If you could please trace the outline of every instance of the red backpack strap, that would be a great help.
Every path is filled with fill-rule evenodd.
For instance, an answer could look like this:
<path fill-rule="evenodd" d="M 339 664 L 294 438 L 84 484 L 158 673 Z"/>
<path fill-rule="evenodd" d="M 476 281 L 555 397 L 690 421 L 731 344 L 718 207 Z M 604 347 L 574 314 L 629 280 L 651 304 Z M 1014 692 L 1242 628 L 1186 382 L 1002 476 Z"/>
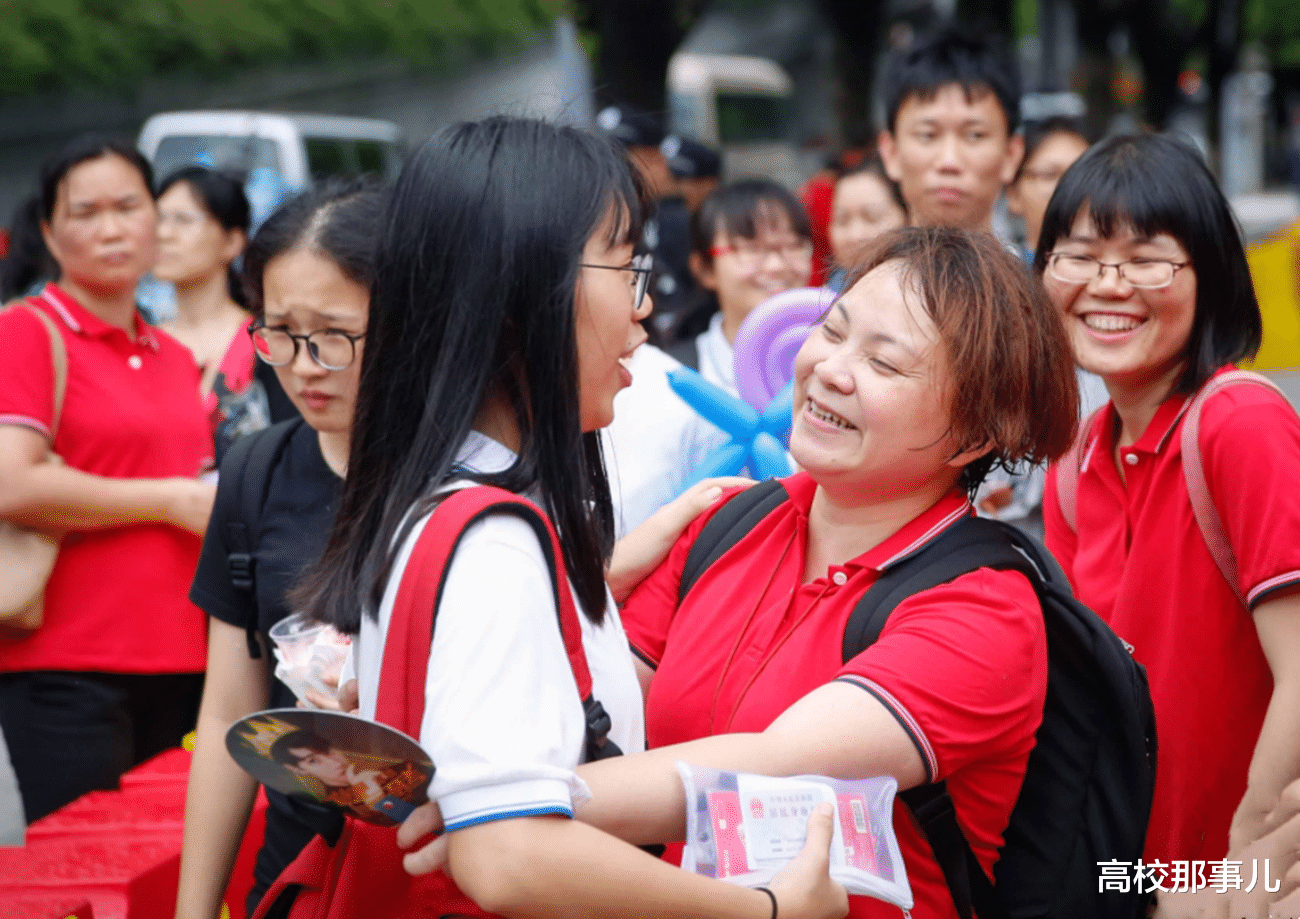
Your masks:
<path fill-rule="evenodd" d="M 1211 496 L 1200 450 L 1199 433 L 1201 415 L 1206 402 L 1217 392 L 1234 385 L 1253 384 L 1273 390 L 1289 405 L 1284 392 L 1268 378 L 1249 371 L 1233 370 L 1213 377 L 1195 394 L 1187 410 L 1180 436 L 1183 469 L 1192 508 L 1204 541 L 1217 566 L 1241 604 L 1248 607 L 1248 603 L 1240 582 L 1236 558 L 1228 539 L 1220 516 Z"/>
<path fill-rule="evenodd" d="M 1104 405 L 1092 412 L 1079 427 L 1074 441 L 1069 449 L 1055 465 L 1054 472 L 1058 505 L 1067 525 L 1072 532 L 1077 532 L 1077 490 L 1083 464 L 1085 450 L 1098 417 L 1105 409 Z"/>
<path fill-rule="evenodd" d="M 551 575 L 562 637 L 587 718 L 589 757 L 593 743 L 598 750 L 614 746 L 605 742 L 611 723 L 592 693 L 592 682 L 584 651 L 579 615 L 569 588 L 559 539 L 548 517 L 535 503 L 505 490 L 488 486 L 476 486 L 457 490 L 441 500 L 417 540 L 401 581 L 387 633 L 375 719 L 418 738 L 423 715 L 429 648 L 433 632 L 435 612 L 442 593 L 450 561 L 463 534 L 474 523 L 491 514 L 513 514 L 528 523 L 538 535 Z"/>

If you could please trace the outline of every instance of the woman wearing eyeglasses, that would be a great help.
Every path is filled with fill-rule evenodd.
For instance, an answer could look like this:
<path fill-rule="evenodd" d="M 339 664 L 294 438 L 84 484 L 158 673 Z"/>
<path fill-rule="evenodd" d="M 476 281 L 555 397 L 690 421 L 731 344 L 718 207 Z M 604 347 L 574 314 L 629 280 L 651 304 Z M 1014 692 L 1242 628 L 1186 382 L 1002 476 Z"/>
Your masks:
<path fill-rule="evenodd" d="M 208 663 L 187 803 L 177 916 L 216 919 L 224 895 L 258 784 L 227 756 L 224 735 L 234 720 L 267 707 L 292 707 L 297 699 L 274 675 L 269 628 L 291 613 L 286 595 L 303 571 L 323 551 L 345 472 L 373 279 L 373 245 L 384 200 L 380 190 L 358 183 L 324 187 L 288 201 L 263 224 L 246 251 L 242 278 L 255 318 L 250 329 L 254 352 L 274 373 L 302 416 L 240 440 L 223 463 L 215 504 L 190 596 L 209 616 Z M 247 906 L 250 915 L 267 887 L 315 833 L 335 828 L 339 818 L 320 808 L 310 808 L 268 789 L 267 828 Z M 234 585 L 228 555 L 241 550 L 252 556 L 252 590 Z M 260 498 L 258 519 L 244 520 L 242 511 L 249 491 Z M 244 546 L 231 524 L 244 525 Z M 249 458 L 270 450 L 264 464 Z"/>
<path fill-rule="evenodd" d="M 1079 365 L 1103 377 L 1111 400 L 1086 422 L 1076 458 L 1066 457 L 1051 471 L 1044 503 L 1047 541 L 1082 599 L 1113 627 L 1148 671 L 1160 742 L 1157 783 L 1146 847 L 1146 860 L 1220 860 L 1255 840 L 1284 786 L 1300 771 L 1300 492 L 1300 419 L 1281 396 L 1263 387 L 1242 384 L 1219 391 L 1205 402 L 1197 441 L 1208 493 L 1235 561 L 1241 600 L 1216 564 L 1195 515 L 1180 441 L 1190 401 L 1207 383 L 1255 353 L 1261 340 L 1261 319 L 1236 222 L 1213 177 L 1193 149 L 1168 137 L 1115 137 L 1090 149 L 1063 175 L 1046 212 L 1035 264 L 1067 325 Z M 1161 893 L 1162 910 L 1171 915 L 1178 904 Z M 1070 521 L 1070 481 L 1077 481 Z"/>

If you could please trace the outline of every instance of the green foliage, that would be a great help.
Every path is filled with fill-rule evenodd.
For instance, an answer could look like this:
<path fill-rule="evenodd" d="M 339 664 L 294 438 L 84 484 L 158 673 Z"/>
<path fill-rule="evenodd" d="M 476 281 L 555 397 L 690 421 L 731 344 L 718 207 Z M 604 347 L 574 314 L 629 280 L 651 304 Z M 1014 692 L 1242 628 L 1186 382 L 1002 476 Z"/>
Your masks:
<path fill-rule="evenodd" d="M 1013 14 L 1016 38 L 1021 39 L 1036 35 L 1038 30 L 1038 0 L 1015 0 Z"/>
<path fill-rule="evenodd" d="M 1300 68 L 1300 0 L 1244 0 L 1243 21 L 1243 33 L 1247 40 L 1257 42 L 1264 47 L 1269 61 L 1274 67 Z"/>
<path fill-rule="evenodd" d="M 183 71 L 215 72 L 254 63 L 327 59 L 340 56 L 394 54 L 419 65 L 435 62 L 452 48 L 488 52 L 520 42 L 538 27 L 550 23 L 559 7 L 559 0 L 0 0 L 0 94 L 13 94 L 73 84 L 125 85 L 151 73 Z"/>

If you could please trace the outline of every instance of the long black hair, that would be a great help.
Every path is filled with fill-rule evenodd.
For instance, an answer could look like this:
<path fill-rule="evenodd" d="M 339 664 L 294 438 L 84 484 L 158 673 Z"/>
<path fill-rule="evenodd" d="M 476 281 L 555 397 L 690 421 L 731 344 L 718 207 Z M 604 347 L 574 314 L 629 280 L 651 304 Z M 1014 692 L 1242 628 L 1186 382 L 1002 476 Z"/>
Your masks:
<path fill-rule="evenodd" d="M 1224 365 L 1255 356 L 1262 340 L 1262 319 L 1237 222 L 1220 187 L 1197 150 L 1184 141 L 1161 135 L 1128 135 L 1109 138 L 1088 149 L 1063 175 L 1046 209 L 1033 267 L 1040 275 L 1058 239 L 1069 236 L 1076 217 L 1086 209 L 1098 233 L 1106 238 L 1126 228 L 1148 238 L 1164 232 L 1177 240 L 1187 252 L 1196 275 L 1196 303 L 1192 329 L 1185 348 L 1186 366 L 1174 388 L 1176 392 L 1193 393 Z"/>
<path fill-rule="evenodd" d="M 183 183 L 188 187 L 197 203 L 227 232 L 238 231 L 247 237 L 250 224 L 250 206 L 241 183 L 229 175 L 200 165 L 188 165 L 175 170 L 162 180 L 158 187 L 157 197 L 161 198 L 174 184 Z M 233 261 L 227 269 L 229 296 L 241 306 L 248 307 Z"/>
<path fill-rule="evenodd" d="M 0 304 L 24 295 L 38 282 L 57 278 L 60 270 L 45 245 L 41 230 L 42 206 L 40 194 L 33 194 L 25 198 L 15 210 L 10 224 L 9 249 L 0 266 Z"/>
<path fill-rule="evenodd" d="M 516 492 L 534 489 L 560 532 L 565 564 L 585 613 L 593 622 L 602 622 L 605 602 L 604 568 L 613 544 L 613 512 L 597 433 L 581 431 L 574 303 L 581 253 L 590 236 L 605 226 L 611 243 L 638 239 L 645 194 L 622 152 L 612 141 L 581 130 L 524 118 L 496 117 L 450 127 L 426 142 L 406 163 L 395 188 L 380 242 L 347 476 L 335 524 L 323 557 L 308 573 L 298 595 L 315 615 L 346 632 L 358 631 L 363 609 L 375 617 L 397 551 L 436 485 L 452 475 L 457 454 L 488 399 L 502 399 L 512 408 L 520 439 L 517 460 L 504 472 L 469 477 Z"/>

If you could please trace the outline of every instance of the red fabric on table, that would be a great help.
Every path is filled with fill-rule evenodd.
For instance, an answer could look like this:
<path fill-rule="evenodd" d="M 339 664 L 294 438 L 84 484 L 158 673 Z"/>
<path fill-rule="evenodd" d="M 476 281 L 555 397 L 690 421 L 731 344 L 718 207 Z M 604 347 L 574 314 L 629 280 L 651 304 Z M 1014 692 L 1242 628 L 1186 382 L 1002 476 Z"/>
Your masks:
<path fill-rule="evenodd" d="M 186 790 L 191 753 L 178 749 L 165 752 L 123 775 L 121 791 L 90 793 L 29 827 L 25 848 L 0 848 L 0 919 L 121 919 L 150 919 L 173 914 L 176 899 Z M 260 790 L 224 897 L 232 919 L 246 919 L 245 900 L 254 883 L 253 868 L 264 833 L 266 798 Z"/>

